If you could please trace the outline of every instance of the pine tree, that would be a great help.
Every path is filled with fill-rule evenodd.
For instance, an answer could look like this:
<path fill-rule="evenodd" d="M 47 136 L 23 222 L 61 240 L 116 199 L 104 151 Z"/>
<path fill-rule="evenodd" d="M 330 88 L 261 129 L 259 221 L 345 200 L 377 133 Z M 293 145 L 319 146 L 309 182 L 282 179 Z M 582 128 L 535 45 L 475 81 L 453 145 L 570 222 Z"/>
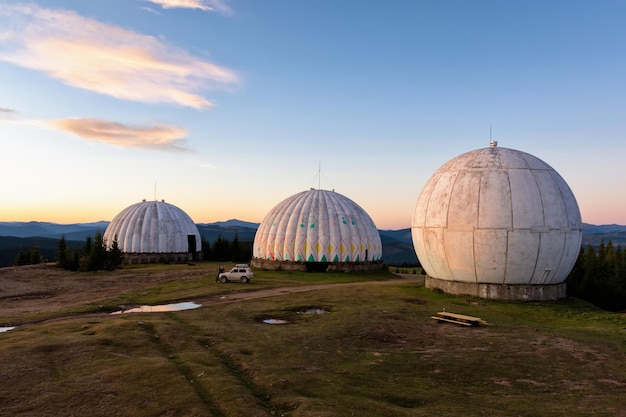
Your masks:
<path fill-rule="evenodd" d="M 568 294 L 582 299 L 583 290 L 584 272 L 584 261 L 585 249 L 581 246 L 578 256 L 572 270 L 567 278 L 567 290 Z"/>
<path fill-rule="evenodd" d="M 29 261 L 29 256 L 28 254 L 24 252 L 22 248 L 20 248 L 15 260 L 14 265 L 18 266 L 27 265 Z"/>
<path fill-rule="evenodd" d="M 230 245 L 230 254 L 231 260 L 236 262 L 237 261 L 241 260 L 240 255 L 241 252 L 241 248 L 237 233 L 235 233 L 232 243 Z"/>
<path fill-rule="evenodd" d="M 90 254 L 91 250 L 92 242 L 92 238 L 91 236 L 87 236 L 86 239 L 84 246 L 83 245 L 82 255 L 88 256 Z"/>
<path fill-rule="evenodd" d="M 119 247 L 118 238 L 116 234 L 109 250 L 108 250 L 106 255 L 107 259 L 107 269 L 111 270 L 122 267 L 123 259 L 123 253 Z"/>
<path fill-rule="evenodd" d="M 78 270 L 85 272 L 91 270 L 90 263 L 90 257 L 92 245 L 93 245 L 91 236 L 87 236 L 79 258 L 78 265 Z"/>
<path fill-rule="evenodd" d="M 28 264 L 35 265 L 33 264 L 38 264 L 42 262 L 42 258 L 39 247 L 38 243 L 34 243 L 36 244 L 30 249 L 28 256 Z"/>
<path fill-rule="evenodd" d="M 625 255 L 619 244 L 616 249 L 610 240 L 607 244 L 601 241 L 597 251 L 590 245 L 580 251 L 579 256 L 567 280 L 568 286 L 568 294 L 575 296 L 590 302 L 601 308 L 613 311 L 620 311 L 626 309 L 626 264 Z"/>
<path fill-rule="evenodd" d="M 207 261 L 211 259 L 211 246 L 209 242 L 203 237 L 201 237 L 202 253 L 202 260 Z"/>
<path fill-rule="evenodd" d="M 70 262 L 70 257 L 71 255 L 64 235 L 63 234 L 58 242 L 55 259 L 57 264 L 60 268 L 67 269 Z"/>
<path fill-rule="evenodd" d="M 97 232 L 92 243 L 89 255 L 89 265 L 88 270 L 93 271 L 101 270 L 105 269 L 105 266 L 107 258 L 105 243 L 101 234 Z"/>
<path fill-rule="evenodd" d="M 229 256 L 230 248 L 230 244 L 228 240 L 223 238 L 220 233 L 217 238 L 213 245 L 213 259 L 219 261 L 228 261 L 231 257 Z"/>
<path fill-rule="evenodd" d="M 67 269 L 75 271 L 79 270 L 80 264 L 81 255 L 80 252 L 78 248 L 74 248 L 71 264 L 65 269 Z"/>

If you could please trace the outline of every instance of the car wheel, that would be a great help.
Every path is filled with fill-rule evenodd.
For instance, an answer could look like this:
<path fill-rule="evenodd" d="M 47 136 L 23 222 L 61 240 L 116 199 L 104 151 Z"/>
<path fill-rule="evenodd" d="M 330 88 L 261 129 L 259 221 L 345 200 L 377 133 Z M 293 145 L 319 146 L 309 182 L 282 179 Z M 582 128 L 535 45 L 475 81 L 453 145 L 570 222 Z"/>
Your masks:
<path fill-rule="evenodd" d="M 248 283 L 249 281 L 249 280 L 246 276 L 242 276 L 240 279 L 241 282 L 244 283 Z"/>
<path fill-rule="evenodd" d="M 221 277 L 221 280 L 220 278 L 221 283 L 225 283 L 229 281 L 228 280 L 226 277 Z"/>

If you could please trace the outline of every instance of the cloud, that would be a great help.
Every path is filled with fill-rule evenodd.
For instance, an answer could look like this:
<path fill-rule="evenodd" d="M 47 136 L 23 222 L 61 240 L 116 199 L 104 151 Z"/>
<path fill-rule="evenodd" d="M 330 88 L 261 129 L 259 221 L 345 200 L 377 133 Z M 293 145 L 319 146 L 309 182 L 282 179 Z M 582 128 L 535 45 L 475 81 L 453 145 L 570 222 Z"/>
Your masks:
<path fill-rule="evenodd" d="M 0 120 L 4 121 L 8 121 L 15 120 L 19 115 L 17 111 L 12 109 L 6 108 L 1 108 L 0 106 Z"/>
<path fill-rule="evenodd" d="M 230 8 L 226 5 L 224 1 L 218 0 L 144 0 L 160 6 L 165 9 L 178 8 L 185 8 L 198 9 L 211 12 L 216 11 L 224 13 L 230 13 Z"/>
<path fill-rule="evenodd" d="M 185 50 L 169 45 L 154 37 L 137 33 L 120 27 L 103 23 L 67 10 L 45 9 L 33 4 L 23 5 L 0 5 L 0 60 L 41 72 L 68 85 L 121 99 L 149 103 L 166 103 L 199 109 L 211 108 L 214 104 L 196 91 L 220 88 L 238 83 L 238 77 L 233 71 L 188 54 Z"/>
<path fill-rule="evenodd" d="M 187 134 L 185 129 L 171 125 L 161 124 L 153 126 L 130 126 L 115 122 L 92 118 L 70 118 L 53 120 L 48 123 L 54 128 L 72 133 L 86 140 L 110 144 L 122 147 L 152 149 L 170 151 L 184 151 L 188 150 L 184 145 L 184 140 Z"/>
<path fill-rule="evenodd" d="M 4 108 L 0 107 L 0 117 L 9 117 L 17 113 L 15 110 L 7 108 Z"/>

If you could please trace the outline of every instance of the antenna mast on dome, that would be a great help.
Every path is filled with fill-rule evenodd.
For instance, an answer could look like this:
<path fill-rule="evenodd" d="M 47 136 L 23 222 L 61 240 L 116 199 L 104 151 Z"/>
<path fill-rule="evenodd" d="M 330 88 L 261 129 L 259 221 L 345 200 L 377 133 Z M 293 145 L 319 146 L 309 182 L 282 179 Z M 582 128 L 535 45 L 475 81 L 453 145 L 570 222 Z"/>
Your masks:
<path fill-rule="evenodd" d="M 490 147 L 496 147 L 497 145 L 497 141 L 492 140 L 492 124 L 490 121 Z"/>
<path fill-rule="evenodd" d="M 319 161 L 318 164 L 318 190 L 321 189 L 321 161 Z"/>

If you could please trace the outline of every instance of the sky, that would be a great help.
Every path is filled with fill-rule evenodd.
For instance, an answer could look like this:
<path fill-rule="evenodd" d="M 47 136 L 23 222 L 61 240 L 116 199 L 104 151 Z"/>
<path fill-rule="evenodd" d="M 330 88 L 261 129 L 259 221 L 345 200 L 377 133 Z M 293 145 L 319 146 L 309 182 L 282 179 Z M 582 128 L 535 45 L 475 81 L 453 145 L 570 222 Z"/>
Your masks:
<path fill-rule="evenodd" d="M 409 228 L 418 195 L 432 174 L 448 160 L 498 140 L 498 146 L 525 151 L 550 164 L 567 182 L 578 200 L 583 222 L 594 224 L 626 223 L 626 3 L 620 0 L 578 1 L 536 0 L 514 1 L 490 0 L 338 0 L 50 0 L 35 2 L 1 0 L 0 5 L 0 221 L 46 221 L 66 224 L 112 220 L 121 210 L 144 199 L 162 199 L 184 210 L 197 224 L 236 219 L 259 223 L 279 201 L 311 188 L 332 189 L 359 204 L 381 230 Z"/>

